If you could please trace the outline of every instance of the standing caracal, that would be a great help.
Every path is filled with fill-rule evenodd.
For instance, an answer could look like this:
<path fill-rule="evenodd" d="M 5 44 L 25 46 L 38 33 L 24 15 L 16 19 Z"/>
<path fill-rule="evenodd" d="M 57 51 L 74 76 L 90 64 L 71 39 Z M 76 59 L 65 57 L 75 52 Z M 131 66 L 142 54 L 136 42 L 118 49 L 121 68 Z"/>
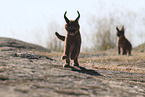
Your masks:
<path fill-rule="evenodd" d="M 122 55 L 127 55 L 125 54 L 130 55 L 131 55 L 132 45 L 131 44 L 126 38 L 124 34 L 125 30 L 124 32 L 124 27 L 123 25 L 121 30 L 118 29 L 118 27 L 116 27 L 118 39 L 118 44 L 117 42 L 118 49 L 118 53 L 119 55 L 121 50 L 122 51 Z"/>

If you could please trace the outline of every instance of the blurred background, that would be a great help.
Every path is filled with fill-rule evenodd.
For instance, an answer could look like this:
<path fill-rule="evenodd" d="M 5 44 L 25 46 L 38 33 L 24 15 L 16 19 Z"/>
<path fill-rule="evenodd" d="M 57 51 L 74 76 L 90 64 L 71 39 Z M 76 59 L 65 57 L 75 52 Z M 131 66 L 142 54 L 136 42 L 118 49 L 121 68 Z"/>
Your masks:
<path fill-rule="evenodd" d="M 80 25 L 80 30 L 82 37 L 82 51 L 87 51 L 104 50 L 112 48 L 116 48 L 116 43 L 117 39 L 116 34 L 116 25 L 121 29 L 124 24 L 125 28 L 125 34 L 128 40 L 132 43 L 133 47 L 135 47 L 145 42 L 145 0 L 0 0 L 0 37 L 6 37 L 18 39 L 27 42 L 37 44 L 50 49 L 57 51 L 63 51 L 63 42 L 57 39 L 54 34 L 56 31 L 63 35 L 67 34 L 64 28 L 65 23 L 64 18 L 64 12 L 67 11 L 67 16 L 70 20 L 74 20 L 78 16 L 77 11 L 78 10 L 81 16 L 79 21 Z"/>

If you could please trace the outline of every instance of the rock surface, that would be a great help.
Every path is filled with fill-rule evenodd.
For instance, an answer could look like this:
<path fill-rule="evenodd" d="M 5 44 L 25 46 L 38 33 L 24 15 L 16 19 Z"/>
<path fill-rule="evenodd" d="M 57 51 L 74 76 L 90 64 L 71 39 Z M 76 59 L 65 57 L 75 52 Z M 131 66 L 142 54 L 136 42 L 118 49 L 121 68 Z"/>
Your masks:
<path fill-rule="evenodd" d="M 1 48 L 0 55 L 0 97 L 145 97 L 145 74 L 143 73 L 134 73 L 119 71 L 104 70 L 100 69 L 95 69 L 87 67 L 83 67 L 82 64 L 80 67 L 76 67 L 64 68 L 62 66 L 63 62 L 58 61 L 49 57 L 50 56 L 44 56 L 38 55 L 33 52 L 31 47 L 24 47 L 28 45 L 27 44 L 23 45 L 19 40 L 17 43 L 16 39 L 14 44 L 20 43 L 19 44 L 19 46 L 9 45 L 5 44 L 6 39 L 0 39 L 0 44 Z M 21 47 L 21 50 L 13 49 L 14 48 L 19 48 Z M 42 52 L 47 52 L 45 48 Z M 39 45 L 38 49 L 39 48 L 43 49 Z"/>
<path fill-rule="evenodd" d="M 9 46 L 9 50 L 17 48 L 18 49 L 32 50 L 37 50 L 42 51 L 49 52 L 51 51 L 43 47 L 33 44 L 24 42 L 19 40 L 8 38 L 0 37 L 0 47 L 5 48 L 7 48 L 7 51 Z"/>

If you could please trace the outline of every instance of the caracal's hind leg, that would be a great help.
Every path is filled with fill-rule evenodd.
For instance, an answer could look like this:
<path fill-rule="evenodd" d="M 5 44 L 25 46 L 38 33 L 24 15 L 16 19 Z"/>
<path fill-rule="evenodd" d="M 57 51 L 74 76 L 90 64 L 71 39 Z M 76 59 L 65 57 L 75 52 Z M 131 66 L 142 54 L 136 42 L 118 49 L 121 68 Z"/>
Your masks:
<path fill-rule="evenodd" d="M 77 45 L 77 47 L 76 45 L 71 53 L 71 60 L 74 60 L 74 66 L 79 66 L 78 59 L 78 58 L 80 51 L 80 45 Z"/>
<path fill-rule="evenodd" d="M 128 51 L 128 56 L 131 56 L 131 50 Z"/>
<path fill-rule="evenodd" d="M 126 55 L 127 54 L 126 49 L 123 49 L 123 55 Z"/>
<path fill-rule="evenodd" d="M 79 66 L 78 59 L 78 57 L 74 59 L 74 66 Z"/>

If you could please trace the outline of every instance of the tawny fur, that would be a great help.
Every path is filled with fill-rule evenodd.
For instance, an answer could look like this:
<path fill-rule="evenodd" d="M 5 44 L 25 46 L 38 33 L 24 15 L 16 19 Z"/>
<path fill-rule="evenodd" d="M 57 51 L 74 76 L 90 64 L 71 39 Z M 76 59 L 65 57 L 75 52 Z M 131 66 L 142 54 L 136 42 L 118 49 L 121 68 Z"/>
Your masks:
<path fill-rule="evenodd" d="M 66 17 L 66 13 L 68 12 L 65 12 L 64 16 L 66 23 L 65 28 L 67 32 L 66 36 L 63 36 L 59 34 L 56 32 L 55 34 L 57 37 L 59 39 L 63 41 L 64 41 L 64 52 L 62 58 L 64 61 L 65 59 L 65 64 L 62 66 L 66 67 L 70 66 L 70 59 L 73 60 L 74 60 L 74 66 L 79 66 L 78 60 L 79 52 L 80 54 L 81 42 L 81 37 L 79 29 L 80 27 L 78 21 L 80 17 L 80 15 L 78 11 L 77 10 L 78 14 L 78 17 L 74 20 L 70 20 Z"/>
<path fill-rule="evenodd" d="M 131 44 L 126 38 L 124 34 L 125 30 L 124 32 L 124 27 L 123 25 L 121 30 L 118 29 L 118 27 L 116 27 L 118 39 L 117 41 L 118 53 L 119 55 L 122 51 L 122 55 L 127 55 L 125 54 L 130 55 L 131 55 L 132 45 Z"/>

